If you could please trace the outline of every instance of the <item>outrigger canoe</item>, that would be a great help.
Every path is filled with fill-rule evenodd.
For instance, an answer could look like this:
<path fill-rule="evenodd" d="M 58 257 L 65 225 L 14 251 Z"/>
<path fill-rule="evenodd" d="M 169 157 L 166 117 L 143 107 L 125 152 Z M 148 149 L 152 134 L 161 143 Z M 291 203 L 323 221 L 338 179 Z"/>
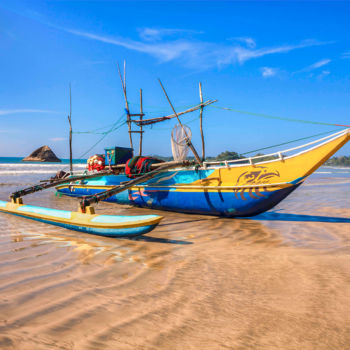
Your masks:
<path fill-rule="evenodd" d="M 142 235 L 152 230 L 156 227 L 163 217 L 156 215 L 129 216 L 107 215 L 94 214 L 93 212 L 88 213 L 76 212 L 47 208 L 4 201 L 0 201 L 0 212 L 11 214 L 18 216 L 69 229 L 97 235 L 112 237 L 129 237 Z"/>

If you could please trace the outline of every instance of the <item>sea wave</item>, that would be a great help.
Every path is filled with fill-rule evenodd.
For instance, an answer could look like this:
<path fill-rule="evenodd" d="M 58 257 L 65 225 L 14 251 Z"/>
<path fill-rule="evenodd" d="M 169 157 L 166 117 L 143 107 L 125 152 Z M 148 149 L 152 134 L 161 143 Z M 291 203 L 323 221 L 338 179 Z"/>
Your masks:
<path fill-rule="evenodd" d="M 322 168 L 330 169 L 339 170 L 346 170 L 350 171 L 350 167 L 344 167 L 328 166 L 323 166 Z"/>
<path fill-rule="evenodd" d="M 56 173 L 56 171 L 50 170 L 11 170 L 0 170 L 0 176 L 3 175 L 10 175 L 29 174 L 50 174 L 55 175 Z"/>
<path fill-rule="evenodd" d="M 35 163 L 35 164 L 15 163 L 0 163 L 0 168 L 36 168 L 34 167 L 41 168 L 53 168 L 58 169 L 62 168 L 63 169 L 67 169 L 69 168 L 69 164 L 39 164 Z M 86 168 L 86 164 L 82 163 L 78 163 L 80 164 L 73 164 L 73 168 Z"/>

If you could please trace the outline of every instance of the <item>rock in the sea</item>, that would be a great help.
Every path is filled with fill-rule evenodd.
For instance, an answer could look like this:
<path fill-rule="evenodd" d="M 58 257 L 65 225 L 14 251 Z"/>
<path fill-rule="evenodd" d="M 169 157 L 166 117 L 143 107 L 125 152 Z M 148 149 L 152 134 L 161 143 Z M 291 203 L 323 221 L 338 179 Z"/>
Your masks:
<path fill-rule="evenodd" d="M 45 145 L 37 149 L 33 152 L 27 157 L 23 158 L 22 161 L 45 162 L 61 162 L 61 161 L 54 153 L 51 149 L 50 147 Z"/>

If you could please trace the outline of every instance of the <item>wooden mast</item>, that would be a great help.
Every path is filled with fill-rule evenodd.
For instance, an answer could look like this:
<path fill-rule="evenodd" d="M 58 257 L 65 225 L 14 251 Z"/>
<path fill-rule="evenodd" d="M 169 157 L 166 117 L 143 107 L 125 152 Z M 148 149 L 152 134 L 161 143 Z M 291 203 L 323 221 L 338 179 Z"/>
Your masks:
<path fill-rule="evenodd" d="M 127 117 L 128 130 L 129 134 L 130 146 L 133 150 L 132 132 L 131 129 L 131 120 L 130 115 L 129 106 L 127 98 L 126 87 L 126 64 L 124 60 L 124 80 L 123 80 L 120 69 L 119 64 L 118 65 L 118 70 L 120 79 L 122 84 L 123 92 L 125 100 L 126 109 Z"/>
<path fill-rule="evenodd" d="M 68 118 L 70 128 L 69 131 L 69 141 L 70 159 L 70 174 L 74 173 L 73 172 L 73 167 L 72 150 L 72 126 L 71 122 L 72 108 L 71 88 L 71 84 L 69 85 L 70 99 L 70 112 Z"/>
<path fill-rule="evenodd" d="M 139 149 L 139 156 L 143 155 L 142 154 L 142 148 L 143 136 L 143 132 L 142 123 L 140 126 L 140 132 Z M 143 102 L 142 93 L 142 89 L 140 89 L 140 118 L 141 122 L 143 118 Z"/>
<path fill-rule="evenodd" d="M 190 140 L 190 139 L 177 114 L 166 92 L 160 80 L 161 79 L 158 79 L 164 93 L 175 115 L 178 121 L 178 122 L 182 129 L 186 137 L 186 140 L 187 144 L 190 148 L 191 149 L 198 164 L 201 165 L 201 161 L 198 154 Z"/>
<path fill-rule="evenodd" d="M 200 81 L 199 86 L 199 91 L 201 104 L 200 111 L 200 129 L 202 145 L 202 161 L 206 160 L 205 159 L 205 144 L 203 130 L 203 124 L 202 126 L 203 120 L 203 100 L 202 89 L 202 85 Z"/>

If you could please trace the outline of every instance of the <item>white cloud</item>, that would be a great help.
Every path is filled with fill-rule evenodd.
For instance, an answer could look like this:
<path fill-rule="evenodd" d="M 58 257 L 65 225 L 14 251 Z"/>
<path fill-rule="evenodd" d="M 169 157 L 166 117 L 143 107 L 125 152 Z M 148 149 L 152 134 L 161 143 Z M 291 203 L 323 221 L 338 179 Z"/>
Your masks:
<path fill-rule="evenodd" d="M 237 63 L 242 64 L 249 60 L 273 54 L 286 53 L 291 51 L 308 47 L 329 44 L 312 40 L 308 40 L 292 45 L 284 45 L 257 49 L 250 47 L 244 47 L 239 44 L 216 43 L 194 40 L 184 39 L 162 40 L 160 30 L 152 29 L 146 30 L 146 34 L 147 40 L 132 40 L 127 38 L 115 37 L 110 37 L 77 30 L 67 29 L 62 30 L 78 36 L 105 43 L 122 47 L 131 50 L 147 54 L 157 59 L 161 62 L 177 61 L 188 67 L 200 69 L 206 69 L 214 67 L 221 67 Z M 245 44 L 249 42 L 252 47 L 254 41 L 246 40 L 250 38 L 245 38 Z M 142 36 L 145 38 L 145 29 Z"/>
<path fill-rule="evenodd" d="M 332 61 L 329 59 L 324 59 L 322 60 L 321 60 L 307 67 L 305 67 L 309 70 L 313 70 L 321 67 L 326 65 L 330 63 Z"/>
<path fill-rule="evenodd" d="M 350 52 L 344 52 L 341 57 L 342 58 L 350 58 Z"/>
<path fill-rule="evenodd" d="M 263 67 L 261 68 L 262 76 L 265 78 L 271 77 L 276 75 L 278 70 L 275 68 L 267 67 Z"/>
<path fill-rule="evenodd" d="M 50 141 L 56 142 L 65 141 L 66 139 L 67 138 L 59 137 L 53 137 L 55 138 L 50 138 Z"/>
<path fill-rule="evenodd" d="M 254 39 L 249 37 L 236 37 L 232 39 L 238 41 L 245 43 L 247 47 L 251 48 L 255 48 L 256 47 L 256 43 Z"/>
<path fill-rule="evenodd" d="M 18 114 L 33 113 L 57 113 L 57 112 L 49 110 L 31 109 L 13 109 L 1 110 L 0 108 L 0 115 Z"/>
<path fill-rule="evenodd" d="M 321 60 L 316 62 L 296 72 L 296 73 L 305 72 L 309 72 L 313 70 L 317 69 L 326 65 L 330 63 L 332 61 L 329 59 L 323 59 Z"/>
<path fill-rule="evenodd" d="M 158 28 L 151 28 L 145 27 L 147 28 L 142 28 L 138 29 L 139 35 L 142 40 L 147 41 L 158 41 L 167 36 L 171 36 L 177 34 L 177 35 L 182 34 L 202 34 L 203 32 L 191 30 L 180 29 Z"/>
<path fill-rule="evenodd" d="M 143 29 L 139 30 L 140 37 L 144 40 L 149 41 L 157 40 L 161 39 L 162 36 L 160 30 L 152 28 L 141 28 Z"/>
<path fill-rule="evenodd" d="M 329 75 L 330 73 L 331 72 L 327 70 L 323 70 L 318 76 L 318 78 L 322 78 Z"/>

